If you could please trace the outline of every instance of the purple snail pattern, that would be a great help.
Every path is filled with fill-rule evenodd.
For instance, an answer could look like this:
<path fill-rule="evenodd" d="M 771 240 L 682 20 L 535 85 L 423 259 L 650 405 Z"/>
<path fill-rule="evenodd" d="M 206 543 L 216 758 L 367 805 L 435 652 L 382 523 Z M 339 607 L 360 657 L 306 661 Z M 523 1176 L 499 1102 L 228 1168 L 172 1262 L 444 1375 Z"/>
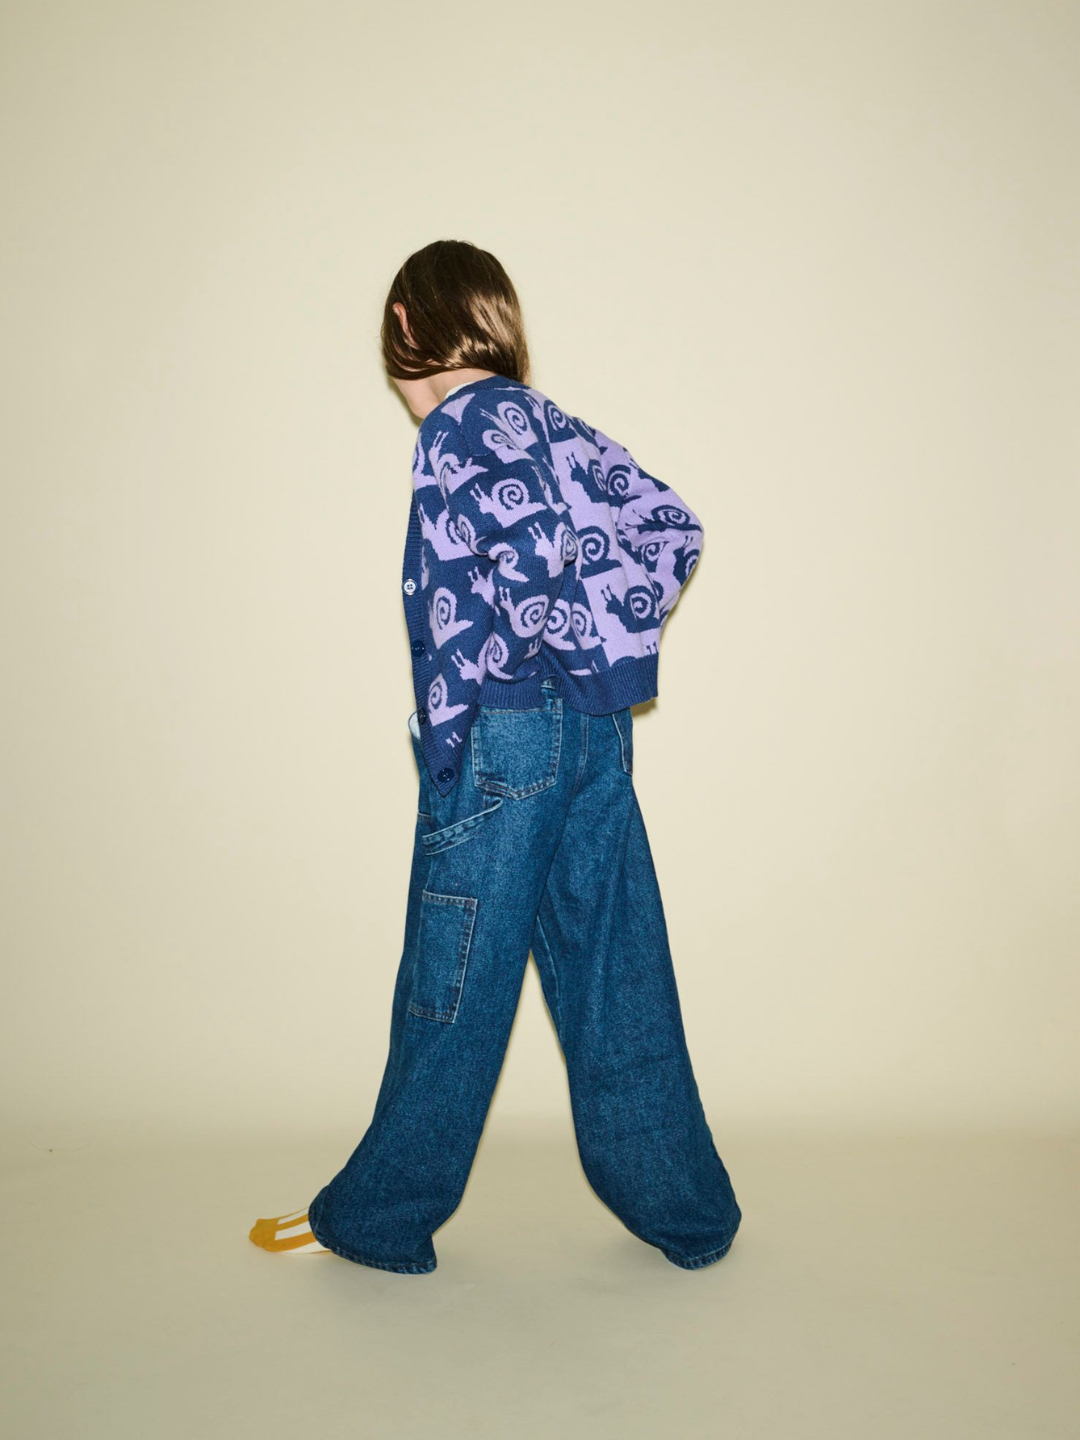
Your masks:
<path fill-rule="evenodd" d="M 540 684 L 547 676 L 568 705 L 591 714 L 607 713 L 656 696 L 659 644 L 664 625 L 701 553 L 703 523 L 672 488 L 640 467 L 625 448 L 579 418 L 568 415 L 534 387 L 497 375 L 458 387 L 421 422 L 413 458 L 413 487 L 403 569 L 404 604 L 410 639 L 421 748 L 438 793 L 447 794 L 458 778 L 462 750 L 480 705 L 528 708 L 545 703 Z"/>

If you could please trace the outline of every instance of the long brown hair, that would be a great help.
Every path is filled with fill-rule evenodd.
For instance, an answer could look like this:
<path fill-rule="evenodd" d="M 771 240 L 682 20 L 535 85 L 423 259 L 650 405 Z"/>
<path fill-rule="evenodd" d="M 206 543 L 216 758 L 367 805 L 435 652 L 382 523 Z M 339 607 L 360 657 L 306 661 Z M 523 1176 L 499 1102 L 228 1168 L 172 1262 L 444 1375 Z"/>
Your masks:
<path fill-rule="evenodd" d="M 529 373 L 529 358 L 519 300 L 510 278 L 495 256 L 466 241 L 437 240 L 410 255 L 395 275 L 386 300 L 380 336 L 387 375 L 397 379 L 423 378 L 446 370 L 482 368 L 527 384 Z M 404 306 L 414 343 L 409 343 L 392 307 L 397 302 Z"/>

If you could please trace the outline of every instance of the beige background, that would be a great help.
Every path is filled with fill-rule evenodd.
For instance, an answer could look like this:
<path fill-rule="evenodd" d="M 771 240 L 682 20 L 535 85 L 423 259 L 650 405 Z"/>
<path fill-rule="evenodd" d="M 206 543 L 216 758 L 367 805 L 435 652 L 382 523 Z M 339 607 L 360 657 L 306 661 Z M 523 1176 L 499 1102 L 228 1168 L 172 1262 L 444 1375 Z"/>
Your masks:
<path fill-rule="evenodd" d="M 1080 617 L 1080 188 L 1077 181 L 1080 11 L 1056 0 L 498 5 L 255 0 L 35 0 L 0 14 L 2 750 L 0 1204 L 5 1217 L 0 1428 L 12 1440 L 295 1440 L 295 1436 L 501 1440 L 869 1440 L 1075 1440 L 1077 1306 Z M 698 1085 L 745 1218 L 721 1264 L 686 1273 L 637 1240 L 590 1194 L 576 1160 L 562 1062 L 532 969 L 466 1201 L 435 1237 L 439 1270 L 418 1280 L 322 1257 L 272 1257 L 246 1240 L 254 1219 L 296 1211 L 341 1167 L 369 1119 L 383 1065 L 403 924 L 417 781 L 407 731 L 411 672 L 399 589 L 415 424 L 381 371 L 376 337 L 385 290 L 406 254 L 438 237 L 468 238 L 501 256 L 524 300 L 539 389 L 612 435 L 685 496 L 705 522 L 703 558 L 664 634 L 660 701 L 635 711 L 635 779 L 656 857 Z"/>
<path fill-rule="evenodd" d="M 714 1123 L 810 1117 L 923 1124 L 1057 1124 L 1076 1121 L 1077 854 L 1080 844 L 1077 415 L 1076 12 L 1048 5 L 678 7 L 657 27 L 647 8 L 417 6 L 304 5 L 43 5 L 8 14 L 4 52 L 4 392 L 4 1101 L 10 1125 L 39 1144 L 65 1144 L 133 1123 L 362 1129 L 380 1075 L 402 930 L 416 785 L 405 722 L 412 703 L 399 582 L 415 423 L 381 372 L 375 337 L 387 284 L 406 253 L 440 235 L 473 239 L 501 256 L 523 297 L 539 388 L 620 440 L 700 511 L 706 530 L 702 562 L 664 636 L 660 702 L 636 711 L 637 783 L 661 878 L 693 1057 Z M 562 1066 L 532 966 L 496 1105 L 508 1116 L 568 1114 Z"/>

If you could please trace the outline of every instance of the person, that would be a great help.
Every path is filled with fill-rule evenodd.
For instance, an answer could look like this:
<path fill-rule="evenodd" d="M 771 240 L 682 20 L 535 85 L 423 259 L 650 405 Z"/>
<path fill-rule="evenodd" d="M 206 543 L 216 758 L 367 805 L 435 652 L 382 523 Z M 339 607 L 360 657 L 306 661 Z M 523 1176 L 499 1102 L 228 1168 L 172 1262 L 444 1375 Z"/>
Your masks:
<path fill-rule="evenodd" d="M 518 296 L 495 256 L 465 241 L 439 240 L 409 256 L 389 287 L 381 331 L 385 368 L 419 421 L 401 582 L 417 705 L 407 719 L 419 786 L 402 952 L 393 994 L 388 1057 L 369 1126 L 346 1163 L 301 1211 L 257 1221 L 249 1237 L 266 1250 L 291 1254 L 332 1253 L 364 1266 L 413 1275 L 436 1268 L 433 1236 L 461 1201 L 498 1078 L 531 951 L 567 1069 L 574 1131 L 584 1173 L 596 1194 L 630 1232 L 685 1270 L 710 1266 L 729 1252 L 742 1214 L 704 1113 L 687 1047 L 661 895 L 634 783 L 634 705 L 656 696 L 660 635 L 702 550 L 702 522 L 670 485 L 651 475 L 617 441 L 560 408 L 530 383 L 528 352 Z"/>

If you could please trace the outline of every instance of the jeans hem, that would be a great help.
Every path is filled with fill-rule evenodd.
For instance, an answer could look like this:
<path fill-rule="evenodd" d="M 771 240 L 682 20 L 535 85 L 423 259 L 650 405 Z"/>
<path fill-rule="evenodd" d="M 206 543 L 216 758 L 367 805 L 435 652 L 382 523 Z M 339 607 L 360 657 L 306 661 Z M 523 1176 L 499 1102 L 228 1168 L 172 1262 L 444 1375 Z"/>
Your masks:
<path fill-rule="evenodd" d="M 429 1273 L 436 1268 L 437 1262 L 434 1258 L 426 1264 L 410 1263 L 397 1263 L 364 1256 L 333 1244 L 320 1240 L 324 1247 L 341 1257 L 358 1264 L 396 1273 L 409 1274 Z"/>
<path fill-rule="evenodd" d="M 666 1250 L 662 1252 L 669 1261 L 681 1268 L 690 1269 L 702 1268 L 715 1263 L 728 1253 L 734 1241 L 734 1234 L 728 1241 L 719 1247 L 698 1256 L 689 1258 L 677 1256 L 672 1252 Z"/>
<path fill-rule="evenodd" d="M 358 1264 L 369 1267 L 402 1274 L 420 1274 L 432 1272 L 436 1267 L 437 1262 L 433 1260 L 427 1264 L 398 1264 L 359 1255 L 345 1250 L 334 1245 L 326 1245 L 325 1247 L 341 1257 Z"/>
<path fill-rule="evenodd" d="M 313 1221 L 309 1206 L 308 1223 L 316 1240 L 327 1249 L 344 1259 L 365 1266 L 402 1274 L 420 1274 L 433 1272 L 437 1265 L 437 1258 L 433 1256 L 428 1262 L 394 1262 L 360 1254 L 330 1241 L 319 1234 Z"/>

